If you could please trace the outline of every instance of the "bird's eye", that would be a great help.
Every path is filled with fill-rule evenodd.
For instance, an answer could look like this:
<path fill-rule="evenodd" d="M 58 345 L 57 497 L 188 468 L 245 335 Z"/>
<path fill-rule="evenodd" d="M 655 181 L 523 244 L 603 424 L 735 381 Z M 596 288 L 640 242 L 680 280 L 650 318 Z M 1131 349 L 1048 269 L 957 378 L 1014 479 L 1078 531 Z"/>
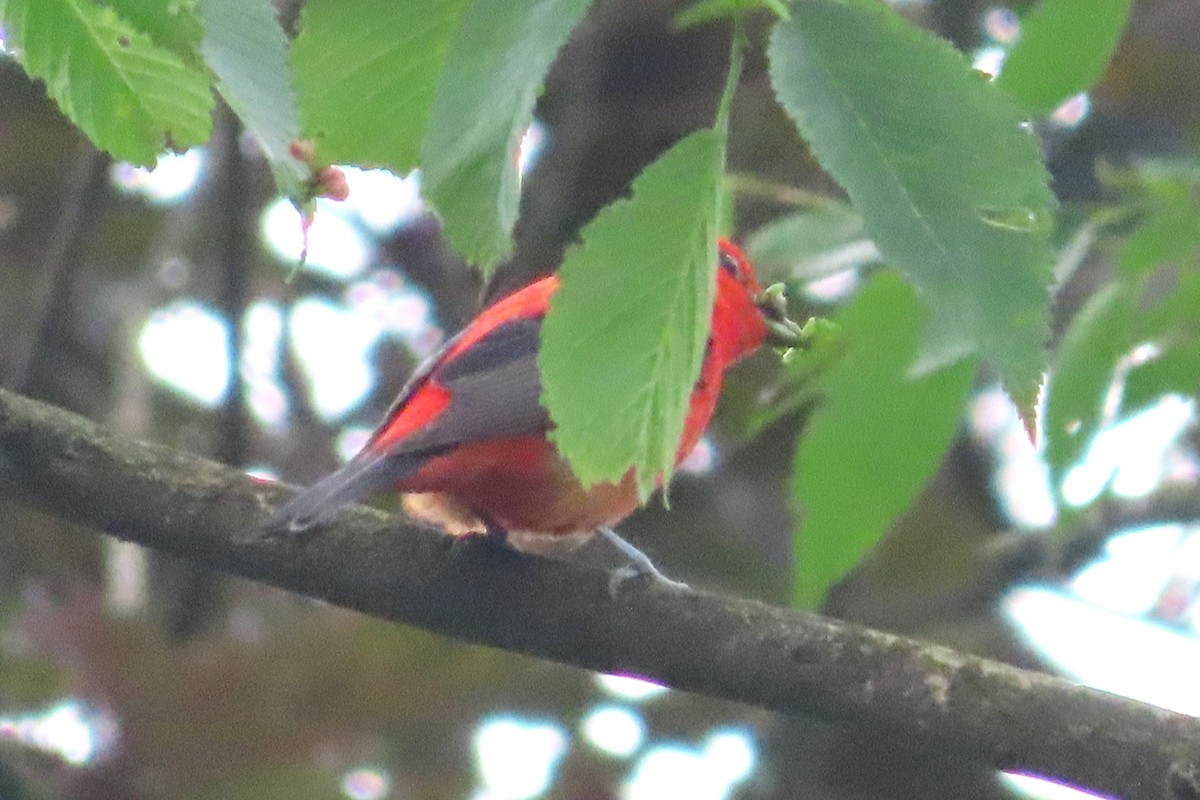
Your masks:
<path fill-rule="evenodd" d="M 721 268 L 732 277 L 737 280 L 742 280 L 742 271 L 740 263 L 731 253 L 725 252 L 720 253 L 719 261 Z"/>

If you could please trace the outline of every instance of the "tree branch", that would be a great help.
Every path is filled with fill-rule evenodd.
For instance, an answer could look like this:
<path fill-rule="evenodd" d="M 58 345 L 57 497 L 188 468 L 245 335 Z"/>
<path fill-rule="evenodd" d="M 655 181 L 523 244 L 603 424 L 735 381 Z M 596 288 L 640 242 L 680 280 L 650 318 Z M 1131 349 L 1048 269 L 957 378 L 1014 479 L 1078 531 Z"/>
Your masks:
<path fill-rule="evenodd" d="M 236 534 L 253 526 L 288 492 L 280 485 L 252 481 L 241 473 L 200 458 L 123 438 L 72 414 L 0 390 L 0 498 L 32 506 L 65 520 L 245 577 L 460 639 L 593 669 L 640 674 L 681 689 L 841 723 L 944 743 L 996 767 L 1047 775 L 1125 798 L 1200 798 L 1200 720 L 1077 686 L 1056 678 L 825 618 L 717 595 L 633 585 L 610 600 L 606 574 L 572 565 L 480 547 L 456 546 L 447 536 L 359 507 L 309 537 L 240 541 Z"/>

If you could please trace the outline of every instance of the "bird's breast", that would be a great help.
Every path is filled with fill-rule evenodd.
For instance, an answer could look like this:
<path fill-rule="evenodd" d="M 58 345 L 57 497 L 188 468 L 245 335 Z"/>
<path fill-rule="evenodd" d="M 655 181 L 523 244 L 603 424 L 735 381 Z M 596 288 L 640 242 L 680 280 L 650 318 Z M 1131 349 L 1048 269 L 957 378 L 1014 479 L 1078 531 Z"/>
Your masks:
<path fill-rule="evenodd" d="M 525 436 L 498 439 L 461 446 L 446 454 L 433 459 L 396 487 L 403 492 L 442 493 L 455 508 L 455 516 L 461 523 L 464 509 L 476 517 L 481 527 L 488 522 L 505 530 L 560 535 L 592 530 L 602 525 L 614 524 L 630 514 L 638 504 L 637 488 L 631 474 L 618 483 L 603 483 L 585 488 L 580 484 L 554 446 L 544 436 Z M 458 530 L 469 530 L 472 526 L 459 524 Z"/>

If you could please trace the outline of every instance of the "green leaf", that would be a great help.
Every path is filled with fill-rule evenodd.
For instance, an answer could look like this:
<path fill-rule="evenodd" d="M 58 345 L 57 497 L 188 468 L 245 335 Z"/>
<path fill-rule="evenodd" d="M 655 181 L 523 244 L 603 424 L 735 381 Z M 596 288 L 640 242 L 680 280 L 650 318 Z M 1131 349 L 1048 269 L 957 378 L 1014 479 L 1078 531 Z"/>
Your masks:
<path fill-rule="evenodd" d="M 1193 394 L 1200 383 L 1200 373 L 1195 369 L 1200 353 L 1200 273 L 1163 270 L 1108 285 L 1088 301 L 1071 322 L 1051 367 L 1046 408 L 1046 458 L 1056 485 L 1082 456 L 1096 435 L 1105 425 L 1136 411 L 1168 393 Z M 1152 344 L 1158 351 L 1158 356 L 1140 365 L 1122 362 L 1141 344 Z"/>
<path fill-rule="evenodd" d="M 1193 196 L 1195 175 L 1163 164 L 1147 170 L 1141 164 L 1126 190 L 1141 196 L 1142 223 L 1129 236 L 1118 256 L 1115 278 L 1087 302 L 1070 323 L 1051 365 L 1046 408 L 1046 457 L 1056 484 L 1079 461 L 1102 427 L 1142 409 L 1169 393 L 1194 394 L 1200 384 L 1200 272 L 1195 267 L 1200 248 L 1200 202 Z M 1142 363 L 1128 357 L 1142 344 L 1152 344 L 1157 354 Z"/>
<path fill-rule="evenodd" d="M 1022 21 L 1020 37 L 1006 58 L 996 84 L 1014 98 L 1029 115 L 1039 117 L 1049 114 L 1067 99 L 1088 89 L 1100 79 L 1124 29 L 1132 0 L 1042 0 L 1040 6 Z"/>
<path fill-rule="evenodd" d="M 1159 357 L 1130 371 L 1126 383 L 1121 405 L 1126 414 L 1134 414 L 1169 394 L 1195 395 L 1200 388 L 1200 331 L 1193 330 L 1191 340 L 1166 348 Z"/>
<path fill-rule="evenodd" d="M 1167 269 L 1148 277 L 1140 287 L 1137 323 L 1131 337 L 1135 344 L 1150 343 L 1157 349 L 1157 356 L 1133 367 L 1127 377 L 1122 398 L 1122 412 L 1130 414 L 1167 394 L 1174 393 L 1193 395 L 1200 384 L 1200 370 L 1197 365 L 1200 354 L 1200 272 L 1193 261 L 1176 270 Z"/>
<path fill-rule="evenodd" d="M 1189 341 L 1200 332 L 1200 271 L 1193 262 L 1181 266 L 1167 265 L 1139 281 L 1129 282 L 1128 292 L 1137 297 L 1138 315 L 1132 329 L 1135 343 L 1152 340 Z"/>
<path fill-rule="evenodd" d="M 455 32 L 469 0 L 409 0 L 381 3 L 376 0 L 307 0 L 300 19 L 300 32 L 293 43 L 291 57 L 304 137 L 315 140 L 319 159 L 325 162 L 387 167 L 401 174 L 415 168 L 437 81 Z M 485 114 L 486 104 L 471 113 Z"/>
<path fill-rule="evenodd" d="M 591 0 L 474 0 L 461 22 L 439 80 L 429 116 L 429 124 L 421 147 L 422 191 L 442 217 L 445 233 L 458 252 L 469 262 L 489 269 L 511 249 L 510 235 L 517 216 L 519 185 L 515 162 L 521 138 L 531 122 L 536 96 L 552 61 L 590 5 Z"/>
<path fill-rule="evenodd" d="M 279 190 L 291 197 L 299 197 L 310 169 L 289 154 L 289 144 L 299 138 L 299 126 L 288 66 L 286 37 L 275 16 L 274 4 L 269 0 L 198 0 L 198 10 L 204 29 L 201 51 L 211 70 L 216 74 L 221 95 L 261 146 L 270 165 Z"/>
<path fill-rule="evenodd" d="M 559 274 L 561 282 L 544 324 L 539 362 L 543 378 L 543 401 L 556 425 L 554 440 L 584 484 L 620 480 L 631 466 L 636 468 L 639 489 L 644 498 L 654 489 L 660 473 L 666 483 L 672 474 L 691 391 L 699 374 L 709 328 L 714 289 L 715 246 L 718 182 L 723 160 L 724 136 L 713 130 L 701 130 L 680 141 L 633 182 L 633 197 L 608 206 L 582 232 L 582 245 L 569 250 Z"/>
<path fill-rule="evenodd" d="M 841 356 L 818 380 L 826 398 L 806 425 L 794 463 L 793 496 L 802 510 L 803 526 L 795 548 L 797 569 L 796 604 L 808 608 L 818 607 L 827 590 L 868 552 L 901 514 L 907 510 L 936 469 L 952 439 L 975 372 L 975 362 L 970 359 L 916 377 L 911 369 L 918 347 L 924 312 L 912 289 L 893 273 L 881 272 L 864 285 L 836 321 L 841 328 L 838 346 L 845 348 Z"/>
<path fill-rule="evenodd" d="M 781 18 L 787 19 L 790 15 L 783 0 L 698 0 L 690 6 L 676 13 L 674 19 L 676 27 L 682 29 L 718 20 L 735 17 L 752 11 L 767 10 Z"/>
<path fill-rule="evenodd" d="M 130 23 L 133 27 L 149 36 L 154 43 L 173 52 L 186 63 L 196 65 L 200 62 L 198 51 L 201 35 L 200 23 L 196 13 L 194 0 L 103 0 L 103 4 L 113 8 L 120 18 Z"/>
<path fill-rule="evenodd" d="M 845 203 L 830 202 L 808 211 L 779 218 L 755 230 L 746 240 L 746 250 L 760 276 L 786 277 L 809 281 L 879 258 L 874 246 L 867 236 L 861 215 Z"/>
<path fill-rule="evenodd" d="M 1180 180 L 1161 180 L 1156 182 L 1147 218 L 1132 234 L 1126 242 L 1117 259 L 1117 267 L 1128 276 L 1144 275 L 1165 264 L 1192 265 L 1200 248 L 1200 202 L 1194 196 L 1194 189 L 1188 182 Z"/>
<path fill-rule="evenodd" d="M 1128 353 L 1134 344 L 1134 325 L 1138 312 L 1136 299 L 1120 285 L 1110 285 L 1090 299 L 1073 319 L 1056 353 L 1050 372 L 1045 411 L 1046 459 L 1050 468 L 1054 485 L 1059 485 L 1067 470 L 1077 462 L 1101 426 L 1104 416 L 1104 406 L 1113 378 L 1113 370 L 1118 359 Z"/>
<path fill-rule="evenodd" d="M 764 390 L 755 409 L 747 421 L 745 438 L 752 438 L 783 417 L 795 414 L 819 400 L 821 395 L 821 376 L 839 360 L 845 347 L 845 340 L 839 326 L 831 320 L 821 317 L 811 317 L 804 324 L 802 332 L 807 346 L 791 351 L 783 361 L 779 381 Z"/>
<path fill-rule="evenodd" d="M 8 45 L 30 76 L 44 80 L 49 94 L 64 112 L 97 146 L 120 158 L 142 165 L 152 165 L 158 154 L 168 147 L 182 149 L 205 141 L 210 134 L 213 101 L 207 76 L 193 68 L 118 17 L 112 8 L 101 6 L 89 0 L 0 0 L 0 18 L 5 26 Z"/>
<path fill-rule="evenodd" d="M 1047 241 L 1053 205 L 1035 138 L 1023 128 L 1015 107 L 946 43 L 911 25 L 882 3 L 807 0 L 792 7 L 792 20 L 777 25 L 769 44 L 770 74 L 777 96 L 824 168 L 844 187 L 883 256 L 911 281 L 934 316 L 924 338 L 919 368 L 929 369 L 975 352 L 993 363 L 1020 409 L 1030 414 L 1036 400 L 1048 330 L 1052 251 Z"/>

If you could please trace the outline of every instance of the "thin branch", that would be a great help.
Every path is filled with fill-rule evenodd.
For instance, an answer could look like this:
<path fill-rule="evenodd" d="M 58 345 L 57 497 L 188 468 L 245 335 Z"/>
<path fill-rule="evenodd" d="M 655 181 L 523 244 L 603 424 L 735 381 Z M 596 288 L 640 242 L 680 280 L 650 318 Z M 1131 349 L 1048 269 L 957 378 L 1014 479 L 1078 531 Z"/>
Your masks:
<path fill-rule="evenodd" d="M 62 314 L 73 276 L 72 269 L 81 262 L 87 245 L 104 215 L 102 198 L 107 188 L 109 158 L 89 144 L 81 144 L 69 177 L 62 211 L 54 227 L 28 303 L 30 312 L 13 348 L 15 354 L 5 376 L 5 384 L 24 391 L 30 382 L 32 369 L 47 334 Z"/>
<path fill-rule="evenodd" d="M 242 125 L 229 108 L 222 103 L 217 118 L 221 133 L 220 162 L 216 178 L 218 199 L 218 227 L 220 238 L 220 286 L 217 305 L 229 323 L 228 353 L 229 357 L 228 388 L 221 412 L 221 428 L 217 453 L 225 463 L 243 467 L 247 459 L 249 432 L 247 413 L 247 400 L 241 370 L 244 342 L 245 317 L 250 295 L 250 277 L 255 239 L 250 224 L 254 214 L 248 207 L 252 198 L 245 173 L 247 168 L 241 149 Z"/>
<path fill-rule="evenodd" d="M 1000 534 L 987 544 L 981 555 L 976 586 L 972 587 L 981 601 L 990 601 L 1015 583 L 1026 580 L 1058 581 L 1067 578 L 1100 555 L 1105 544 L 1115 536 L 1131 529 L 1170 524 L 1195 524 L 1200 518 L 1200 494 L 1191 486 L 1170 485 L 1139 499 L 1103 499 L 1062 527 L 1035 532 L 1011 531 Z"/>
<path fill-rule="evenodd" d="M 26 504 L 61 518 L 219 569 L 455 638 L 593 669 L 643 675 L 682 689 L 873 730 L 949 744 L 995 767 L 1048 775 L 1130 800 L 1200 797 L 1200 721 L 1033 672 L 822 617 L 711 594 L 634 586 L 610 600 L 606 574 L 576 566 L 474 546 L 455 546 L 449 538 L 368 509 L 354 509 L 308 538 L 240 541 L 237 533 L 258 523 L 287 491 L 200 458 L 123 438 L 71 414 L 0 390 L 0 499 Z"/>

